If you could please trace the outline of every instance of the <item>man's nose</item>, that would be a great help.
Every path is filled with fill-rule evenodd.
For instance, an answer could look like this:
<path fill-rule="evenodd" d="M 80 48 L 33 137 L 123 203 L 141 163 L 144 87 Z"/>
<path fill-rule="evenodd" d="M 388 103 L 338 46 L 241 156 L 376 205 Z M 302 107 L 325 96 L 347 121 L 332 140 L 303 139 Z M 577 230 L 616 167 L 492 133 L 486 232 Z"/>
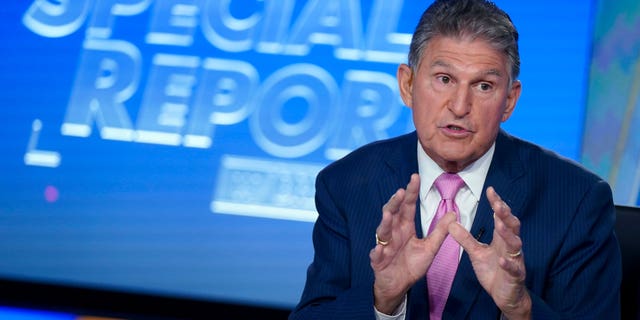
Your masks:
<path fill-rule="evenodd" d="M 452 94 L 452 96 L 448 107 L 456 117 L 463 117 L 468 114 L 471 110 L 472 104 L 472 93 L 471 89 L 467 86 L 458 86 L 456 90 Z"/>

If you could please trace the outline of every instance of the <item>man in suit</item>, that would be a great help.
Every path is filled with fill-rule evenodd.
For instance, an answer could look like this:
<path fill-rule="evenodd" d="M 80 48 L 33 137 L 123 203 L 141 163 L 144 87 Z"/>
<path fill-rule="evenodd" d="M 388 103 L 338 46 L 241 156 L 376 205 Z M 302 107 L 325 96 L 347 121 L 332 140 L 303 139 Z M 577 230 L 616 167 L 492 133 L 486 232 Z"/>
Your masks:
<path fill-rule="evenodd" d="M 400 65 L 397 75 L 402 100 L 412 111 L 416 132 L 365 146 L 330 165 L 319 173 L 316 183 L 316 205 L 319 215 L 313 234 L 315 253 L 301 300 L 289 319 L 549 319 L 619 319 L 620 253 L 613 231 L 615 219 L 611 190 L 607 183 L 578 165 L 537 146 L 509 135 L 499 125 L 510 117 L 520 96 L 518 34 L 508 15 L 486 0 L 437 0 L 423 14 L 412 39 L 408 64 Z"/>

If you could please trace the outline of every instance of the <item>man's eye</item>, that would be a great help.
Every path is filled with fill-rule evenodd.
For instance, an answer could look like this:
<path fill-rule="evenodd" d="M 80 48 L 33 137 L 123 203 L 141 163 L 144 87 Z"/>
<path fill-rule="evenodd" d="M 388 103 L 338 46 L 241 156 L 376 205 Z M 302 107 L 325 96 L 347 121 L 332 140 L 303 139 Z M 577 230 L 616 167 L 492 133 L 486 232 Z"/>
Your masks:
<path fill-rule="evenodd" d="M 490 84 L 486 83 L 481 83 L 479 86 L 480 90 L 483 91 L 487 91 L 491 90 L 492 86 Z"/>
<path fill-rule="evenodd" d="M 447 84 L 451 82 L 451 81 L 450 77 L 446 76 L 441 76 L 439 77 L 441 82 L 445 84 Z"/>

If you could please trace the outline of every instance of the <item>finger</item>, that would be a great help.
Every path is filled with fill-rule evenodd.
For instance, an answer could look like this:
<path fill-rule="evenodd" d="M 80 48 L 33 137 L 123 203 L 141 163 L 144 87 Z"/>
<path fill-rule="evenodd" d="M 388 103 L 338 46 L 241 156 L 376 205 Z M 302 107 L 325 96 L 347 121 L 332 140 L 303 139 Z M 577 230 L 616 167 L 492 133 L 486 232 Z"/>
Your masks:
<path fill-rule="evenodd" d="M 397 216 L 400 210 L 401 203 L 404 199 L 405 195 L 405 190 L 399 188 L 396 192 L 382 208 L 382 219 L 379 225 L 376 230 L 376 233 L 379 239 L 386 241 L 390 241 L 392 236 L 392 232 L 394 216 Z"/>
<path fill-rule="evenodd" d="M 437 223 L 435 227 L 432 232 L 427 236 L 432 239 L 432 241 L 440 242 L 444 241 L 445 237 L 449 234 L 448 228 L 451 223 L 456 221 L 456 217 L 454 213 L 449 212 L 442 217 Z"/>
<path fill-rule="evenodd" d="M 498 235 L 499 239 L 494 239 L 494 241 L 498 240 L 502 240 L 503 244 L 498 247 L 503 248 L 499 254 L 510 257 L 521 251 L 522 243 L 519 236 L 520 232 L 520 222 L 518 218 L 513 215 L 509 206 L 502 200 L 493 187 L 489 187 L 487 190 L 487 196 L 494 211 L 494 220 L 495 230 Z"/>
<path fill-rule="evenodd" d="M 495 228 L 494 241 L 502 241 L 504 244 L 499 247 L 504 248 L 504 252 L 500 252 L 500 254 L 511 258 L 515 257 L 518 252 L 522 249 L 522 241 L 520 237 L 510 228 L 505 224 L 503 220 L 496 216 L 494 222 Z"/>
<path fill-rule="evenodd" d="M 492 186 L 487 188 L 486 194 L 489 201 L 491 207 L 495 214 L 502 218 L 507 216 L 511 213 L 510 209 L 498 194 Z"/>
<path fill-rule="evenodd" d="M 472 236 L 470 232 L 465 229 L 460 223 L 455 222 L 448 225 L 448 231 L 451 235 L 469 255 L 474 255 L 477 251 L 486 246 L 486 245 L 478 241 Z"/>
<path fill-rule="evenodd" d="M 512 214 L 511 208 L 506 204 L 498 194 L 493 187 L 489 187 L 486 192 L 489 202 L 494 212 L 494 215 L 500 218 L 505 224 L 509 228 L 517 235 L 519 235 L 520 227 L 520 221 L 516 216 Z"/>
<path fill-rule="evenodd" d="M 382 208 L 383 212 L 387 211 L 393 214 L 395 214 L 400 211 L 400 207 L 404 199 L 405 195 L 405 190 L 401 188 L 395 192 L 385 204 Z"/>
<path fill-rule="evenodd" d="M 456 223 L 456 217 L 454 213 L 447 213 L 437 222 L 436 226 L 433 230 L 423 241 L 426 243 L 427 249 L 434 257 L 444 241 L 446 237 L 449 233 L 448 229 L 450 224 Z"/>
<path fill-rule="evenodd" d="M 373 270 L 380 270 L 385 268 L 392 261 L 388 258 L 389 256 L 386 252 L 385 254 L 386 246 L 376 245 L 370 252 L 369 256 L 370 258 L 370 263 Z"/>
<path fill-rule="evenodd" d="M 401 230 L 403 225 L 414 225 L 416 204 L 419 193 L 419 176 L 416 174 L 412 174 L 406 189 L 401 188 L 396 191 L 382 208 L 383 215 L 380 225 L 376 228 L 377 244 L 382 245 L 379 240 L 386 243 L 390 243 L 393 237 L 394 229 Z"/>
<path fill-rule="evenodd" d="M 382 247 L 383 246 L 376 245 L 370 252 L 370 256 L 369 254 L 371 266 L 375 269 L 383 262 Z"/>
<path fill-rule="evenodd" d="M 412 174 L 409 182 L 405 190 L 405 194 L 400 211 L 400 218 L 406 223 L 414 224 L 416 206 L 417 200 L 419 196 L 420 178 L 418 174 Z"/>
<path fill-rule="evenodd" d="M 390 242 L 392 235 L 392 225 L 393 227 L 392 218 L 392 213 L 383 211 L 383 216 L 381 222 L 376 229 L 375 238 L 377 246 L 382 244 L 378 241 L 381 240 L 384 242 Z"/>

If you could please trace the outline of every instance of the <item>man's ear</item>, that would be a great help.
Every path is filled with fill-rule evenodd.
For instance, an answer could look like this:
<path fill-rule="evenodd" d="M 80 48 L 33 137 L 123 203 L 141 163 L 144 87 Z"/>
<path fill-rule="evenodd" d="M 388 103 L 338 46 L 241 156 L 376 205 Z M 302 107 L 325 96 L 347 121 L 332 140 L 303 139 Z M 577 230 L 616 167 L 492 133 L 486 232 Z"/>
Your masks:
<path fill-rule="evenodd" d="M 402 64 L 398 67 L 397 74 L 397 79 L 399 87 L 401 97 L 405 105 L 412 109 L 413 101 L 413 94 L 412 96 L 413 88 L 413 70 L 406 64 Z"/>
<path fill-rule="evenodd" d="M 507 97 L 505 110 L 504 110 L 501 121 L 504 122 L 508 120 L 512 114 L 515 109 L 516 105 L 521 93 L 522 86 L 520 80 L 515 80 L 512 84 Z"/>

